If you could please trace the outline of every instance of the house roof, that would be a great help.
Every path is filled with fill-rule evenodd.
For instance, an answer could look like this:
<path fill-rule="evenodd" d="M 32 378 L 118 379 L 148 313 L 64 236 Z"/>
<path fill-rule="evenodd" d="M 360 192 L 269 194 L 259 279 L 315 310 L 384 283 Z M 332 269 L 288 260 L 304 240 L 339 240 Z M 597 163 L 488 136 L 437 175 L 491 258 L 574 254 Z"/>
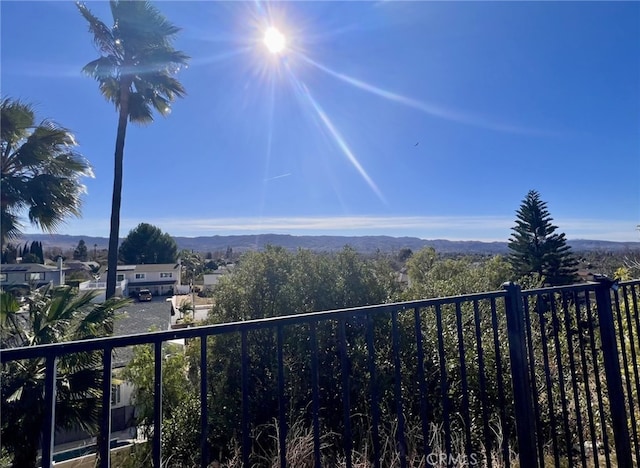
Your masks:
<path fill-rule="evenodd" d="M 172 263 L 168 264 L 152 264 L 130 265 L 117 265 L 117 271 L 125 271 L 148 272 L 165 272 L 175 270 L 179 268 L 180 264 L 176 263 Z"/>
<path fill-rule="evenodd" d="M 48 266 L 40 264 L 34 263 L 23 263 L 19 264 L 0 264 L 0 271 L 8 273 L 13 272 L 23 272 L 27 273 L 34 272 L 55 272 L 60 269 L 56 266 Z M 65 271 L 68 269 L 64 268 L 61 270 Z"/>

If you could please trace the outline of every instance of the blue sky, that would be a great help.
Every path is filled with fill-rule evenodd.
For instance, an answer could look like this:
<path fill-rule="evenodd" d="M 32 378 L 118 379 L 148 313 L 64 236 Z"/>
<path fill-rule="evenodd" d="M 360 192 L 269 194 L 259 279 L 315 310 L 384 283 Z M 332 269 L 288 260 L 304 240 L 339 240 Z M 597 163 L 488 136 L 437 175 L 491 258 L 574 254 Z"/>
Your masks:
<path fill-rule="evenodd" d="M 247 2 L 156 2 L 159 9 L 182 30 L 174 45 L 192 57 L 189 67 L 178 73 L 189 95 L 174 104 L 171 115 L 144 127 L 129 125 L 126 141 L 121 236 L 141 222 L 151 223 L 174 236 L 196 236 L 257 233 L 414 236 L 425 238 L 508 240 L 517 208 L 529 189 L 539 190 L 556 223 L 569 239 L 639 240 L 640 201 L 640 2 Z M 99 94 L 96 82 L 80 73 L 81 67 L 98 56 L 86 26 L 73 2 L 1 2 L 1 94 L 35 103 L 39 116 L 51 118 L 74 131 L 82 152 L 94 167 L 95 179 L 88 179 L 82 219 L 70 219 L 59 233 L 108 237 L 117 114 Z M 261 40 L 271 24 L 286 36 L 287 48 L 282 55 L 271 55 Z M 111 25 L 108 3 L 87 2 L 92 12 Z"/>

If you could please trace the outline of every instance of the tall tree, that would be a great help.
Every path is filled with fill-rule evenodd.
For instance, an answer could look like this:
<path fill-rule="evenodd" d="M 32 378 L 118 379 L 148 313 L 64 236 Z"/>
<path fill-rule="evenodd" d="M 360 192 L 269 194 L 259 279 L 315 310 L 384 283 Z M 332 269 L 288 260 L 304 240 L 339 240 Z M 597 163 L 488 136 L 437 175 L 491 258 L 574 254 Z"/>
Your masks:
<path fill-rule="evenodd" d="M 100 304 L 91 303 L 94 293 L 74 294 L 70 288 L 45 288 L 34 292 L 28 299 L 28 314 L 18 314 L 18 303 L 7 293 L 0 293 L 0 341 L 3 347 L 29 346 L 93 338 L 110 335 L 113 329 L 114 312 L 128 301 L 120 299 L 112 299 Z M 2 386 L 1 390 L 2 402 L 1 428 L 2 444 L 13 458 L 12 466 L 23 468 L 36 467 L 37 458 L 46 406 L 44 399 L 44 381 L 46 364 L 44 358 L 6 363 L 1 370 Z M 98 429 L 100 414 L 102 372 L 100 352 L 70 354 L 59 359 L 57 366 L 56 387 L 56 429 L 83 428 L 91 433 Z"/>
<path fill-rule="evenodd" d="M 78 260 L 83 262 L 87 261 L 88 257 L 88 250 L 85 241 L 82 239 L 80 239 L 77 246 L 74 250 L 73 254 L 73 258 L 74 260 Z"/>
<path fill-rule="evenodd" d="M 121 261 L 127 264 L 148 264 L 171 263 L 175 262 L 177 258 L 177 245 L 175 241 L 168 233 L 164 233 L 158 228 L 152 225 L 145 223 L 141 223 L 135 229 L 131 230 L 125 239 L 123 240 L 119 250 L 119 257 Z"/>
<path fill-rule="evenodd" d="M 548 285 L 553 286 L 557 285 L 570 284 L 576 280 L 577 262 L 574 258 L 568 245 L 564 233 L 556 233 L 558 227 L 552 224 L 553 219 L 550 215 L 546 203 L 541 200 L 540 195 L 536 190 L 530 190 L 516 213 L 516 224 L 512 229 L 512 234 L 509 240 L 508 246 L 511 251 L 509 258 L 515 274 L 521 276 L 536 274 Z"/>
<path fill-rule="evenodd" d="M 30 253 L 36 256 L 38 259 L 37 263 L 44 264 L 44 255 L 41 242 L 35 241 L 34 240 L 31 244 L 30 249 Z"/>
<path fill-rule="evenodd" d="M 71 132 L 50 120 L 44 120 L 37 124 L 35 112 L 30 105 L 10 98 L 4 98 L 0 104 L 0 142 L 1 180 L 0 242 L 3 247 L 7 240 L 18 238 L 24 228 L 20 217 L 26 212 L 29 223 L 47 232 L 54 232 L 67 216 L 80 216 L 81 197 L 86 189 L 80 180 L 84 176 L 92 176 L 91 166 L 75 149 L 77 144 Z"/>
<path fill-rule="evenodd" d="M 170 107 L 175 98 L 185 96 L 184 87 L 173 76 L 190 57 L 172 47 L 173 38 L 181 30 L 168 21 L 156 8 L 146 1 L 125 1 L 111 0 L 110 4 L 113 21 L 111 28 L 94 16 L 84 4 L 77 4 L 81 14 L 89 24 L 89 30 L 101 56 L 84 67 L 83 71 L 98 81 L 100 91 L 107 100 L 113 103 L 119 114 L 115 149 L 114 178 L 108 256 L 108 267 L 106 295 L 107 299 L 115 294 L 118 249 L 124 149 L 127 122 L 146 124 L 153 120 L 153 109 L 164 116 L 170 112 Z"/>

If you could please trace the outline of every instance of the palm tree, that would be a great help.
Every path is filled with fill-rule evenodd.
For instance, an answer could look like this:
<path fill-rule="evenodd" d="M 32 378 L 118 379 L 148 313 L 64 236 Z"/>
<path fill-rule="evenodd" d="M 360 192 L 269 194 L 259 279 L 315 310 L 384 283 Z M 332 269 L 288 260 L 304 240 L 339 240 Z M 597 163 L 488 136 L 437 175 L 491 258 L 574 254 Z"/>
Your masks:
<path fill-rule="evenodd" d="M 77 3 L 81 14 L 89 24 L 89 30 L 102 56 L 84 66 L 83 71 L 98 81 L 100 91 L 105 98 L 114 104 L 119 114 L 115 150 L 114 178 L 109 245 L 106 298 L 112 297 L 115 293 L 123 170 L 124 143 L 128 121 L 144 124 L 153 121 L 153 108 L 164 116 L 170 112 L 170 106 L 176 97 L 183 97 L 185 93 L 183 86 L 172 76 L 190 59 L 183 52 L 175 50 L 172 45 L 173 38 L 181 30 L 172 24 L 154 7 L 147 1 L 110 0 L 110 5 L 113 18 L 113 26 L 109 28 L 89 11 L 85 4 Z"/>
<path fill-rule="evenodd" d="M 94 293 L 74 294 L 70 288 L 44 288 L 35 291 L 28 299 L 28 313 L 19 313 L 15 300 L 7 293 L 0 293 L 0 335 L 2 346 L 28 346 L 93 338 L 110 335 L 113 329 L 114 311 L 129 301 L 113 298 L 101 304 L 92 304 Z M 45 359 L 33 359 L 8 363 L 3 366 L 1 375 L 2 385 L 2 444 L 12 458 L 12 466 L 30 468 L 36 465 L 46 404 L 44 397 Z M 60 358 L 57 365 L 56 388 L 56 429 L 80 428 L 94 434 L 100 422 L 102 375 L 102 355 L 99 351 L 67 355 Z"/>
<path fill-rule="evenodd" d="M 92 171 L 88 162 L 74 149 L 77 144 L 71 132 L 50 120 L 44 120 L 37 125 L 34 111 L 31 105 L 5 97 L 0 104 L 0 139 L 1 183 L 0 242 L 3 248 L 7 240 L 18 238 L 23 226 L 19 218 L 26 210 L 30 223 L 48 232 L 54 231 L 68 215 L 80 216 L 81 197 L 86 189 L 80 180 L 82 176 L 92 176 Z"/>

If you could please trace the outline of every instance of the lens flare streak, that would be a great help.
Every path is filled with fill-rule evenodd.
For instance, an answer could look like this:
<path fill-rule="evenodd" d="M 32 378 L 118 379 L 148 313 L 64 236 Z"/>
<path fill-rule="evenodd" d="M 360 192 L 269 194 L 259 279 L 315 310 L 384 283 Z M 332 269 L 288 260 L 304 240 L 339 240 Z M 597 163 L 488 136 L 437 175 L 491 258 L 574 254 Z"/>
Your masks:
<path fill-rule="evenodd" d="M 418 110 L 435 117 L 468 125 L 484 128 L 495 131 L 520 134 L 541 135 L 548 135 L 550 132 L 494 122 L 484 117 L 443 108 L 435 105 L 426 103 L 394 93 L 333 70 L 315 61 L 303 54 L 299 54 L 300 58 L 322 71 L 342 81 L 362 90 L 384 98 Z"/>
<path fill-rule="evenodd" d="M 388 204 L 382 193 L 373 180 L 368 174 L 351 150 L 339 131 L 335 127 L 323 109 L 314 98 L 306 86 L 297 79 L 289 67 L 287 66 L 288 75 L 294 87 L 297 91 L 297 95 L 304 97 L 317 114 L 327 130 L 333 138 L 335 142 L 353 166 L 375 194 L 384 204 Z"/>

